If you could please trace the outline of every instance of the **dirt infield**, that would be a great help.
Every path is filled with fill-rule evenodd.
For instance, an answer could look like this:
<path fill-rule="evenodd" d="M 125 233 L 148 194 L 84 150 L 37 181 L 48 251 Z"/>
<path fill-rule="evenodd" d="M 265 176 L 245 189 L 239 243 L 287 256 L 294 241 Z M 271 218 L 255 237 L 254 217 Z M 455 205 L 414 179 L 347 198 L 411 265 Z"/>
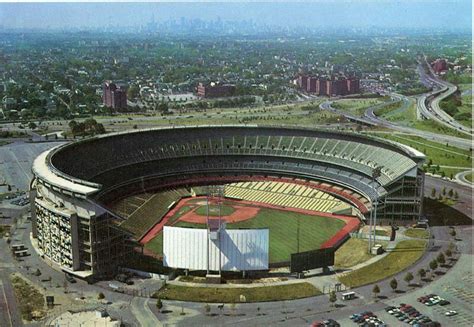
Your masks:
<path fill-rule="evenodd" d="M 290 208 L 264 203 L 259 203 L 242 200 L 236 200 L 226 199 L 226 204 L 231 206 L 236 210 L 230 215 L 222 217 L 225 221 L 230 223 L 242 221 L 255 217 L 261 208 L 267 208 L 285 211 L 290 211 L 310 215 L 339 219 L 343 220 L 346 224 L 339 232 L 321 246 L 323 248 L 337 246 L 346 238 L 349 233 L 354 231 L 360 226 L 360 220 L 354 217 L 314 211 L 296 208 Z M 185 198 L 178 202 L 175 207 L 168 212 L 159 223 L 154 226 L 140 241 L 141 244 L 145 244 L 155 237 L 175 214 L 184 206 L 191 206 L 192 210 L 186 213 L 174 222 L 183 221 L 193 223 L 206 223 L 206 216 L 199 215 L 194 212 L 200 206 L 206 204 L 205 197 L 196 197 L 192 198 Z M 200 198 L 204 201 L 199 201 Z"/>
<path fill-rule="evenodd" d="M 241 206 L 235 205 L 230 205 L 236 210 L 230 215 L 221 217 L 226 223 L 233 223 L 242 221 L 253 218 L 261 209 L 257 207 Z M 178 221 L 183 221 L 191 223 L 205 224 L 207 217 L 202 215 L 196 214 L 195 211 L 198 208 L 195 208 L 178 219 Z M 211 218 L 216 220 L 216 217 Z"/>

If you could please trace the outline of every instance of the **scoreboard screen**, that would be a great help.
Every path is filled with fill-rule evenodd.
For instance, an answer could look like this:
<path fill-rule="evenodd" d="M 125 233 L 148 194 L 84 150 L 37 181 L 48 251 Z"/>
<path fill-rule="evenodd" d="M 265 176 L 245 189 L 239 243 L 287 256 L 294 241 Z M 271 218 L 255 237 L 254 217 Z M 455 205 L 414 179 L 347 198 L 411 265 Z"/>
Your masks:
<path fill-rule="evenodd" d="M 290 270 L 293 274 L 293 272 L 300 272 L 312 269 L 326 267 L 334 265 L 335 249 L 333 248 L 323 248 L 325 249 L 320 249 L 297 253 L 291 254 L 290 265 Z"/>

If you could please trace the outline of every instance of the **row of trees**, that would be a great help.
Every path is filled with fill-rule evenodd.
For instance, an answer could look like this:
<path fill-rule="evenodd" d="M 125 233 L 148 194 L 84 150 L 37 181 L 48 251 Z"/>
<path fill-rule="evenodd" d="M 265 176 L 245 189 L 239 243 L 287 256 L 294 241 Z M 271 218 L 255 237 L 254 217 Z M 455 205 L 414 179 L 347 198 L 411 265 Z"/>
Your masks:
<path fill-rule="evenodd" d="M 440 252 L 437 257 L 430 262 L 427 269 L 421 268 L 416 273 L 419 278 L 420 282 L 424 280 L 430 271 L 430 279 L 432 278 L 432 274 L 434 274 L 439 267 L 444 267 L 448 258 L 450 261 L 453 255 L 454 245 L 452 242 L 448 247 L 448 248 L 444 253 Z M 415 278 L 412 272 L 407 272 L 403 279 L 407 284 L 408 287 Z M 395 292 L 399 286 L 396 278 L 393 278 L 389 283 L 390 288 Z M 374 297 L 378 297 L 378 296 L 381 291 L 379 285 L 375 284 L 372 291 Z"/>
<path fill-rule="evenodd" d="M 450 189 L 448 190 L 450 191 L 446 191 L 446 187 L 443 187 L 439 194 L 438 195 L 438 200 L 442 200 L 444 198 L 448 198 L 456 200 L 460 197 L 459 196 L 456 190 Z M 436 188 L 432 188 L 431 193 L 431 198 L 435 199 L 437 195 L 437 191 Z"/>
<path fill-rule="evenodd" d="M 93 135 L 100 134 L 104 134 L 106 131 L 103 125 L 104 124 L 98 123 L 95 119 L 89 118 L 82 122 L 70 121 L 68 125 L 74 137 L 76 136 Z"/>

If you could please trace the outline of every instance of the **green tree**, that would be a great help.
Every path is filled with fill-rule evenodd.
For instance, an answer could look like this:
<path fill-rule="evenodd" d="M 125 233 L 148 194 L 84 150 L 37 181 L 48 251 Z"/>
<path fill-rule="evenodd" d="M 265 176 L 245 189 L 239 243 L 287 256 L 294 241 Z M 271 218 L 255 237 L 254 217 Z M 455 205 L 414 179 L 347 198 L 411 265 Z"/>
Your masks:
<path fill-rule="evenodd" d="M 331 304 L 332 307 L 337 300 L 337 297 L 335 291 L 331 291 L 329 295 L 329 300 Z"/>
<path fill-rule="evenodd" d="M 374 286 L 372 290 L 372 292 L 375 298 L 377 298 L 379 293 L 380 293 L 380 289 L 378 285 L 377 284 L 375 285 Z"/>
<path fill-rule="evenodd" d="M 418 270 L 417 274 L 420 279 L 420 282 L 424 277 L 425 279 L 426 273 L 425 269 L 422 268 Z"/>
<path fill-rule="evenodd" d="M 394 292 L 395 292 L 398 286 L 398 283 L 396 279 L 394 277 L 390 282 L 390 286 Z"/>
<path fill-rule="evenodd" d="M 137 97 L 139 93 L 139 87 L 133 84 L 129 86 L 127 90 L 127 95 L 129 99 L 133 99 Z"/>
<path fill-rule="evenodd" d="M 448 195 L 451 199 L 452 198 L 454 193 L 453 194 L 453 189 L 451 189 L 448 191 Z"/>
<path fill-rule="evenodd" d="M 158 111 L 160 111 L 162 113 L 168 113 L 169 106 L 168 105 L 166 102 L 161 102 L 157 107 Z"/>
<path fill-rule="evenodd" d="M 440 265 L 441 266 L 445 264 L 446 262 L 445 257 L 443 253 L 439 253 L 439 256 L 438 254 L 436 261 L 437 259 L 437 261 Z"/>
<path fill-rule="evenodd" d="M 411 281 L 415 278 L 414 277 L 412 273 L 410 272 L 409 272 L 405 275 L 404 280 L 407 284 L 409 286 Z"/>
<path fill-rule="evenodd" d="M 445 252 L 445 254 L 447 258 L 451 258 L 452 254 L 452 251 L 448 248 Z"/>
<path fill-rule="evenodd" d="M 104 299 L 105 297 L 104 293 L 101 292 L 99 293 L 97 298 L 100 300 Z"/>
<path fill-rule="evenodd" d="M 429 264 L 430 269 L 434 272 L 438 268 L 438 264 L 436 260 L 432 260 Z"/>
<path fill-rule="evenodd" d="M 206 303 L 204 307 L 206 314 L 209 315 L 211 311 L 211 307 L 210 305 Z"/>
<path fill-rule="evenodd" d="M 68 124 L 69 128 L 72 130 L 77 126 L 77 122 L 75 120 L 71 120 Z"/>
<path fill-rule="evenodd" d="M 434 188 L 432 188 L 431 193 L 431 197 L 434 198 L 436 197 L 436 189 Z"/>
<path fill-rule="evenodd" d="M 37 127 L 36 123 L 32 122 L 31 121 L 28 125 L 28 127 L 32 130 L 36 129 Z"/>
<path fill-rule="evenodd" d="M 449 234 L 454 238 L 456 237 L 456 232 L 454 228 L 450 230 Z"/>
<path fill-rule="evenodd" d="M 160 310 L 161 310 L 163 306 L 163 304 L 161 298 L 158 298 L 156 304 L 156 305 L 159 311 Z"/>

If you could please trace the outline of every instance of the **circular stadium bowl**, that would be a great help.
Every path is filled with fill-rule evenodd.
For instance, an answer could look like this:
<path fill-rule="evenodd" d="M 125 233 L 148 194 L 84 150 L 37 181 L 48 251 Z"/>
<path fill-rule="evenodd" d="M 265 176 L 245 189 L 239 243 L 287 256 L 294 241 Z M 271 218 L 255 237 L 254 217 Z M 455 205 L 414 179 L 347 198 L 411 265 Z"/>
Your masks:
<path fill-rule="evenodd" d="M 195 186 L 221 184 L 261 179 L 291 181 L 297 183 L 308 183 L 348 203 L 356 209 L 362 219 L 372 210 L 374 201 L 378 202 L 378 219 L 383 220 L 416 220 L 420 214 L 424 176 L 421 168 L 425 158 L 419 151 L 401 144 L 358 134 L 335 131 L 271 126 L 197 126 L 160 128 L 109 134 L 62 145 L 45 152 L 38 156 L 33 165 L 34 181 L 32 191 L 36 193 L 33 221 L 33 235 L 42 253 L 65 270 L 87 278 L 110 275 L 120 263 L 130 247 L 126 245 L 129 240 L 138 240 L 157 222 L 148 220 L 130 221 L 110 209 L 110 204 L 133 194 Z M 380 169 L 379 177 L 373 175 L 375 168 Z"/>

